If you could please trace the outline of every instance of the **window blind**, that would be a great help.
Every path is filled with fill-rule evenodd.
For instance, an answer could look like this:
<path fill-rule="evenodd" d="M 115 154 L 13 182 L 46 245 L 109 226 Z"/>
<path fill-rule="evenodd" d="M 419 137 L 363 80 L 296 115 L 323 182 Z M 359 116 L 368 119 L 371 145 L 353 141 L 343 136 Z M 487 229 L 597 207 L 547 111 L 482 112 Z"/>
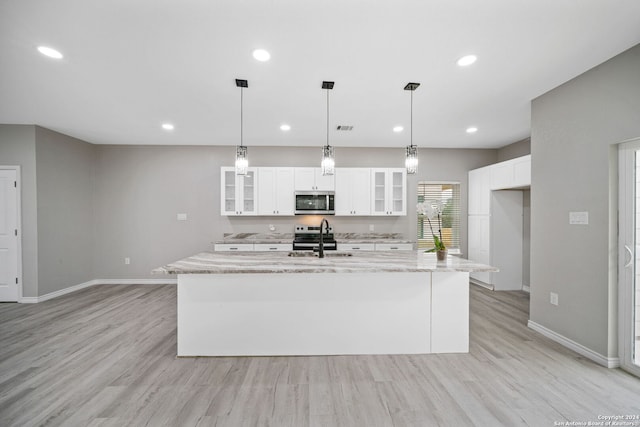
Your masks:
<path fill-rule="evenodd" d="M 427 200 L 439 200 L 442 204 L 442 236 L 445 246 L 450 250 L 459 250 L 460 246 L 460 183 L 441 183 L 419 182 L 417 191 L 418 203 L 421 203 Z M 418 249 L 432 249 L 434 245 L 431 229 L 427 220 L 424 216 L 418 214 L 417 235 Z M 434 235 L 438 233 L 438 226 L 437 219 L 431 221 Z"/>

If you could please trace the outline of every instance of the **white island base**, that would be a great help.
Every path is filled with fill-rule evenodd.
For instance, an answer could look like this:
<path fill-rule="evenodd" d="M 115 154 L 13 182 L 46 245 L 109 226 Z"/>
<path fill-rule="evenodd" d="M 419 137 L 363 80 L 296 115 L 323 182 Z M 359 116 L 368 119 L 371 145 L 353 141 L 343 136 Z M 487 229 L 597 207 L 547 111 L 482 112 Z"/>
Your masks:
<path fill-rule="evenodd" d="M 293 355 L 397 354 L 464 353 L 469 351 L 469 272 L 389 272 L 351 273 L 313 274 L 283 273 L 221 274 L 178 274 L 177 356 L 248 356 Z"/>

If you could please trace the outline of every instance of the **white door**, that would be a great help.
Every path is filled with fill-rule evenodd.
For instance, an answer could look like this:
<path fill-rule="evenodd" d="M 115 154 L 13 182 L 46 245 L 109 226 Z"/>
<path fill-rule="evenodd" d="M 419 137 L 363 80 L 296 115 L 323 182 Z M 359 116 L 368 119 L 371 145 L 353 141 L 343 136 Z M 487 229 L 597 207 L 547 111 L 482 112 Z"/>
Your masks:
<path fill-rule="evenodd" d="M 640 376 L 640 288 L 638 284 L 640 277 L 640 221 L 635 220 L 640 212 L 640 161 L 640 138 L 619 145 L 619 224 L 618 262 L 619 270 L 618 302 L 619 320 L 619 354 L 622 367 L 626 370 Z"/>
<path fill-rule="evenodd" d="M 0 301 L 5 302 L 17 302 L 19 294 L 18 289 L 18 235 L 17 171 L 9 169 L 0 169 Z"/>

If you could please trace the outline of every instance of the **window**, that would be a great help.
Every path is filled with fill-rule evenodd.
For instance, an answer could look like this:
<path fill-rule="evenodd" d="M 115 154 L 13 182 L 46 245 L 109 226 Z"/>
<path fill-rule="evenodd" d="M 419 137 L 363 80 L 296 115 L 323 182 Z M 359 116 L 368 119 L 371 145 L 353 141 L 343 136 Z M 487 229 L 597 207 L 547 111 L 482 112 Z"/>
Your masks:
<path fill-rule="evenodd" d="M 460 183 L 445 183 L 419 182 L 417 192 L 419 204 L 427 200 L 437 200 L 441 201 L 443 209 L 442 218 L 442 238 L 445 245 L 450 253 L 459 253 L 460 245 Z M 434 247 L 432 233 L 427 219 L 420 215 L 418 217 L 417 232 L 418 249 L 430 249 Z M 437 225 L 437 221 L 432 220 L 433 232 L 438 234 Z"/>

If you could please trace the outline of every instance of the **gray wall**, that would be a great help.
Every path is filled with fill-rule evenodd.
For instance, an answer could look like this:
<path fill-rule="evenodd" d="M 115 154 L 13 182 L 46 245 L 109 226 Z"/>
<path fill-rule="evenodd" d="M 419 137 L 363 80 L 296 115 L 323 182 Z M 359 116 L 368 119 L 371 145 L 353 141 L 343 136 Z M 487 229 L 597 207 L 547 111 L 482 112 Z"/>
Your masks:
<path fill-rule="evenodd" d="M 224 232 L 268 232 L 268 224 L 274 224 L 277 232 L 292 232 L 294 224 L 304 221 L 302 217 L 220 217 L 220 167 L 232 165 L 235 147 L 206 146 L 108 146 L 97 146 L 96 179 L 96 245 L 94 271 L 96 278 L 151 278 L 150 269 L 212 247 L 211 242 L 222 239 Z M 422 149 L 420 153 L 419 174 L 408 178 L 408 215 L 404 217 L 373 217 L 351 218 L 333 217 L 331 222 L 336 232 L 356 231 L 369 231 L 369 224 L 373 224 L 376 232 L 394 232 L 401 233 L 411 239 L 415 238 L 417 220 L 415 210 L 417 181 L 421 180 L 458 181 L 462 184 L 462 209 L 461 240 L 462 250 L 466 252 L 467 171 L 496 162 L 496 150 L 470 150 Z M 249 158 L 252 166 L 319 166 L 320 148 L 284 147 L 249 147 Z M 402 167 L 404 160 L 403 148 L 365 149 L 336 147 L 336 166 L 341 167 Z M 188 221 L 176 221 L 176 213 L 187 213 Z M 124 257 L 131 257 L 131 265 L 124 265 Z"/>
<path fill-rule="evenodd" d="M 88 281 L 93 279 L 93 262 L 94 240 L 91 232 L 94 228 L 94 184 L 95 146 L 74 138 L 36 126 L 37 201 L 38 243 L 38 295 L 42 295 Z"/>
<path fill-rule="evenodd" d="M 498 157 L 497 161 L 500 162 L 527 155 L 531 154 L 531 138 L 527 138 L 522 140 L 503 147 L 498 149 L 497 156 Z"/>
<path fill-rule="evenodd" d="M 617 356 L 617 245 L 616 238 L 617 182 L 615 144 L 640 135 L 640 44 L 532 101 L 532 163 L 531 220 L 531 320 L 574 341 L 604 356 L 613 357 Z M 589 211 L 589 226 L 568 225 L 569 211 Z M 559 306 L 552 306 L 549 302 L 549 292 L 559 293 Z"/>
<path fill-rule="evenodd" d="M 531 191 L 526 189 L 523 193 L 523 246 L 522 250 L 523 262 L 523 286 L 530 286 L 530 269 L 531 249 L 530 245 L 531 237 Z"/>
<path fill-rule="evenodd" d="M 36 159 L 35 126 L 29 125 L 8 125 L 0 124 L 0 165 L 10 166 L 21 165 L 21 227 L 23 286 L 23 297 L 36 297 L 38 293 L 38 245 L 37 212 Z"/>

